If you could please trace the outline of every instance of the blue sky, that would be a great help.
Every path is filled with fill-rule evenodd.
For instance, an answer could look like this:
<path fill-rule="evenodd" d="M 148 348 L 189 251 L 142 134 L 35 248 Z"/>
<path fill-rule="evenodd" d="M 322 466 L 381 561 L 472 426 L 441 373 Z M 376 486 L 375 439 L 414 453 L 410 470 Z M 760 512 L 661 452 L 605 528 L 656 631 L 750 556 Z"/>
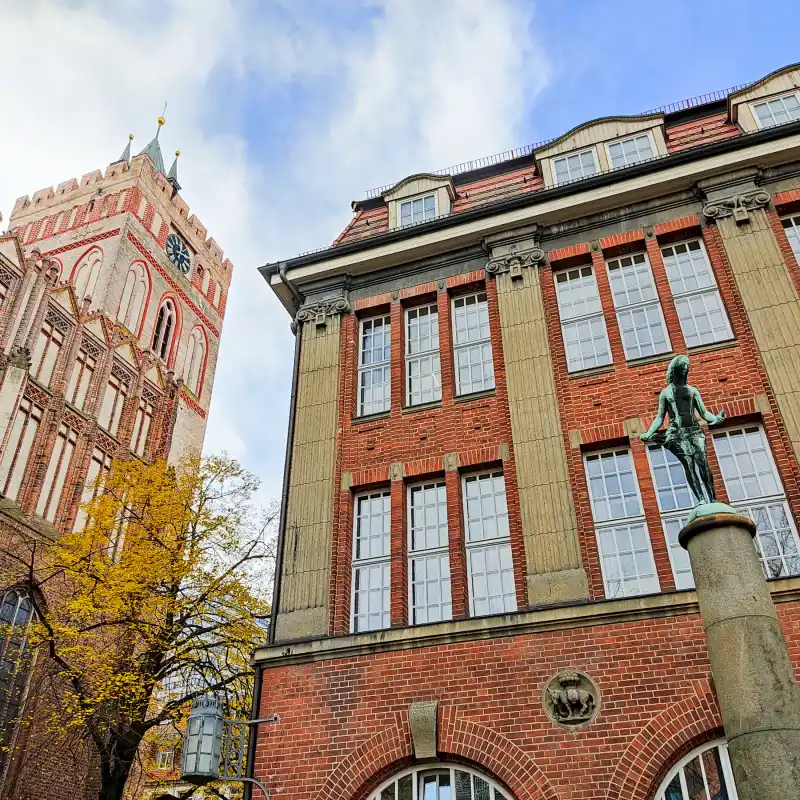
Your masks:
<path fill-rule="evenodd" d="M 180 147 L 182 195 L 235 264 L 206 444 L 209 451 L 228 450 L 263 479 L 262 499 L 279 496 L 293 344 L 287 316 L 256 272 L 258 265 L 329 244 L 350 219 L 350 200 L 412 172 L 439 168 L 555 136 L 592 117 L 636 112 L 753 80 L 797 59 L 797 2 L 656 3 L 523 0 L 19 0 L 4 0 L 0 8 L 3 119 L 0 130 L 4 167 L 0 172 L 0 206 L 7 220 L 14 198 L 107 164 L 118 156 L 130 130 L 141 148 L 152 135 L 165 98 L 170 102 L 162 140 L 166 153 Z"/>

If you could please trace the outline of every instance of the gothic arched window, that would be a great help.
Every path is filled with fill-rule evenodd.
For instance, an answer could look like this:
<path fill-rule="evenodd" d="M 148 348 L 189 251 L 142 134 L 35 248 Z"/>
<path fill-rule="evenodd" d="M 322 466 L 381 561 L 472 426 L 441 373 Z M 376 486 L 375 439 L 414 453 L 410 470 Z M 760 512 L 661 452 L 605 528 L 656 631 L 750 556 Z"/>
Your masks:
<path fill-rule="evenodd" d="M 152 351 L 163 360 L 166 361 L 169 355 L 171 342 L 173 337 L 177 319 L 175 307 L 172 300 L 166 299 L 162 303 L 158 310 L 152 343 Z"/>
<path fill-rule="evenodd" d="M 150 289 L 150 280 L 148 271 L 142 262 L 136 261 L 131 264 L 128 271 L 117 315 L 117 320 L 134 335 L 138 334 L 146 300 Z"/>
<path fill-rule="evenodd" d="M 655 800 L 718 800 L 723 797 L 727 800 L 739 800 L 735 785 L 726 743 L 720 739 L 697 748 L 682 759 L 670 770 L 655 796 Z"/>
<path fill-rule="evenodd" d="M 188 387 L 198 398 L 201 392 L 207 347 L 204 332 L 200 326 L 196 326 L 191 333 L 188 345 L 185 366 L 185 380 Z"/>
<path fill-rule="evenodd" d="M 0 770 L 2 770 L 9 751 L 14 730 L 19 718 L 28 676 L 29 659 L 28 634 L 31 621 L 33 617 L 33 605 L 27 594 L 17 589 L 9 589 L 0 596 Z"/>
<path fill-rule="evenodd" d="M 464 766 L 439 765 L 412 768 L 397 775 L 369 795 L 369 800 L 509 800 L 510 796 L 490 779 Z"/>
<path fill-rule="evenodd" d="M 93 248 L 83 256 L 73 270 L 72 277 L 74 284 L 77 298 L 81 300 L 88 296 L 91 297 L 95 289 L 98 277 L 102 266 L 103 254 L 99 248 Z"/>

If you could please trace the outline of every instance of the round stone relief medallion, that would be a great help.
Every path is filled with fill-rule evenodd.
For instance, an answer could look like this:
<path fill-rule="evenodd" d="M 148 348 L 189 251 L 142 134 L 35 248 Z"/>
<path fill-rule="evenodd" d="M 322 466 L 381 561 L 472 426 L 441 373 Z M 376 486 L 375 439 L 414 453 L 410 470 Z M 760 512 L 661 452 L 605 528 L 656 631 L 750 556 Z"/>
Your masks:
<path fill-rule="evenodd" d="M 600 693 L 594 681 L 585 673 L 575 670 L 559 670 L 545 685 L 543 693 L 543 703 L 546 713 L 554 723 L 567 728 L 578 728 L 591 723 L 599 711 L 600 703 Z"/>

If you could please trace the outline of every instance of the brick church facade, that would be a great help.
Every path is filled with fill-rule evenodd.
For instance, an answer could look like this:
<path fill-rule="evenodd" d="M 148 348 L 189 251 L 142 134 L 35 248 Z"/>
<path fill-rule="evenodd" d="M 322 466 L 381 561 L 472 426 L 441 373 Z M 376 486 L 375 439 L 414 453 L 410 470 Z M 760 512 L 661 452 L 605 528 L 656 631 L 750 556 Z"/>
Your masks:
<path fill-rule="evenodd" d="M 295 367 L 271 640 L 254 654 L 259 718 L 278 713 L 279 723 L 259 726 L 252 773 L 277 797 L 310 800 L 687 800 L 736 797 L 688 556 L 676 539 L 693 503 L 683 472 L 669 452 L 643 443 L 673 356 L 688 353 L 692 376 L 709 410 L 726 409 L 725 423 L 705 431 L 719 498 L 756 520 L 758 550 L 791 657 L 800 671 L 800 394 L 800 65 L 792 65 L 751 84 L 636 116 L 595 119 L 541 145 L 449 171 L 414 175 L 353 204 L 353 219 L 332 247 L 260 269 L 296 326 Z"/>
<path fill-rule="evenodd" d="M 120 158 L 105 168 L 16 200 L 7 234 L 0 238 L 0 531 L 5 550 L 18 545 L 24 555 L 26 543 L 80 528 L 84 521 L 79 506 L 114 458 L 172 461 L 202 448 L 232 267 L 181 196 L 176 159 L 169 171 L 165 169 L 158 134 L 139 155 L 131 157 L 130 142 Z M 26 651 L 25 630 L 33 609 L 23 590 L 2 586 L 0 615 L 8 628 L 0 643 L 4 665 L 0 672 L 0 795 L 4 798 L 56 798 L 92 796 L 97 766 L 80 735 L 61 742 L 43 726 L 38 710 L 57 701 L 49 681 L 46 655 Z"/>

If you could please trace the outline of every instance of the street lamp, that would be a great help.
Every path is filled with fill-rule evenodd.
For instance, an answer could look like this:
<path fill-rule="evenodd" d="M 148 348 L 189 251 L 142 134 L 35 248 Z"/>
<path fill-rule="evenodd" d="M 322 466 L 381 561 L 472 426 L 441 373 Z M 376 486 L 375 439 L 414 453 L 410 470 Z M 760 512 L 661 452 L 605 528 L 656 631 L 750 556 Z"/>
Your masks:
<path fill-rule="evenodd" d="M 280 722 L 278 715 L 252 720 L 230 720 L 225 718 L 221 699 L 215 694 L 208 694 L 194 699 L 187 723 L 183 744 L 181 766 L 181 779 L 193 785 L 204 785 L 216 780 L 250 783 L 260 788 L 265 797 L 269 800 L 269 791 L 258 780 L 245 776 L 245 739 L 249 725 L 267 722 Z"/>

